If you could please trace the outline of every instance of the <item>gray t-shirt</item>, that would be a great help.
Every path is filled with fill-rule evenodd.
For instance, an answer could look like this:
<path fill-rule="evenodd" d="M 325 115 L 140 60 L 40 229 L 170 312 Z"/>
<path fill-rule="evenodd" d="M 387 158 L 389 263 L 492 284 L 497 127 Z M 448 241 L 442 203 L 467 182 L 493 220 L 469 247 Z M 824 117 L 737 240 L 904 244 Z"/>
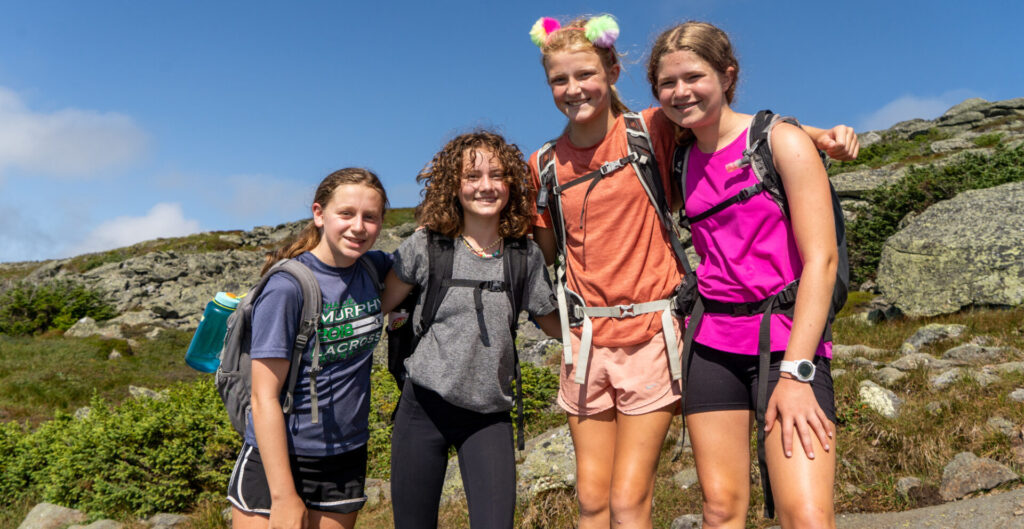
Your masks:
<path fill-rule="evenodd" d="M 439 307 L 433 323 L 405 364 L 411 380 L 418 385 L 434 391 L 451 404 L 482 413 L 509 411 L 513 404 L 512 382 L 514 375 L 513 342 L 509 325 L 511 308 L 507 293 L 454 286 L 449 288 Z M 422 306 L 428 275 L 427 231 L 419 230 L 407 239 L 396 252 L 393 270 L 403 282 L 419 285 L 423 289 L 412 319 L 418 331 Z M 533 241 L 529 241 L 527 282 L 522 303 L 524 309 L 533 316 L 547 315 L 556 309 L 553 292 L 540 249 Z M 452 275 L 454 279 L 504 280 L 503 258 L 477 257 L 459 239 L 455 239 Z"/>

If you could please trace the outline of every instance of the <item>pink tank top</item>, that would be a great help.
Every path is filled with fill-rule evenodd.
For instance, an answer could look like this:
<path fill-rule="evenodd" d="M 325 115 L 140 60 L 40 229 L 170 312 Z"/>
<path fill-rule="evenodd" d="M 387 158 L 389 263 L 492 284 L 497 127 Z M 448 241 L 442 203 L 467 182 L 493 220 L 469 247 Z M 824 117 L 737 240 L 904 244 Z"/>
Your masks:
<path fill-rule="evenodd" d="M 706 298 L 731 302 L 749 302 L 762 300 L 780 291 L 802 273 L 802 263 L 790 223 L 767 193 L 761 192 L 746 200 L 732 205 L 691 226 L 694 248 L 701 259 L 697 272 L 699 292 Z M 688 217 L 696 216 L 758 181 L 750 166 L 730 172 L 725 169 L 726 165 L 741 158 L 747 135 L 745 130 L 738 138 L 719 151 L 709 154 L 701 152 L 695 145 L 691 148 L 687 168 L 685 195 L 685 210 Z M 693 339 L 699 343 L 726 352 L 757 355 L 760 315 L 740 316 L 705 313 Z M 793 320 L 783 315 L 771 315 L 771 351 L 785 351 L 788 342 Z M 821 342 L 815 354 L 831 358 L 831 342 Z"/>

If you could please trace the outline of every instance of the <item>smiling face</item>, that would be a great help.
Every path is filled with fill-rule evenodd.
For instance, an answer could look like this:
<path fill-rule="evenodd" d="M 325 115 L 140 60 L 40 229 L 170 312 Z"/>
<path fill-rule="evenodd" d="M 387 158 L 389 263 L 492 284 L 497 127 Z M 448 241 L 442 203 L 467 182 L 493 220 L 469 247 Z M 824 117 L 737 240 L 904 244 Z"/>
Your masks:
<path fill-rule="evenodd" d="M 495 220 L 499 218 L 509 199 L 509 188 L 504 179 L 504 171 L 499 161 L 489 149 L 483 148 L 465 149 L 463 156 L 463 167 L 458 194 L 459 201 L 467 224 L 473 216 L 478 220 Z"/>
<path fill-rule="evenodd" d="M 329 266 L 345 267 L 350 266 L 361 256 L 372 247 L 382 227 L 384 204 L 382 195 L 374 188 L 361 184 L 343 184 L 336 187 L 326 205 L 314 203 L 312 207 L 314 224 L 322 233 L 318 244 L 311 252 Z"/>
<path fill-rule="evenodd" d="M 667 117 L 679 126 L 692 129 L 704 127 L 717 123 L 723 107 L 728 107 L 726 93 L 732 82 L 733 70 L 731 66 L 723 75 L 692 51 L 682 50 L 663 55 L 659 60 L 655 87 L 658 99 Z"/>
<path fill-rule="evenodd" d="M 585 51 L 567 51 L 552 53 L 545 57 L 546 73 L 554 102 L 558 109 L 569 118 L 570 126 L 578 126 L 601 120 L 607 121 L 611 116 L 612 86 L 617 80 L 619 69 L 618 63 L 607 69 L 603 64 L 600 56 L 593 52 Z"/>

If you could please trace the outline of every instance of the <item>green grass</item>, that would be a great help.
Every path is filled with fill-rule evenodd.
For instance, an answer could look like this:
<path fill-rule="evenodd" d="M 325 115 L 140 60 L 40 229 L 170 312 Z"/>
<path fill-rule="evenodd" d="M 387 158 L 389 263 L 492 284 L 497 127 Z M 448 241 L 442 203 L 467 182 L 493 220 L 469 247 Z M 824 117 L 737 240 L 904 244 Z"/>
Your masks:
<path fill-rule="evenodd" d="M 930 148 L 932 142 L 949 138 L 950 134 L 943 132 L 935 127 L 910 139 L 899 138 L 896 133 L 886 132 L 881 140 L 860 150 L 857 159 L 844 162 L 834 162 L 829 169 L 830 176 L 849 171 L 864 168 L 877 168 L 894 163 L 899 163 L 903 165 L 914 163 L 920 163 L 933 160 L 940 156 L 933 153 Z"/>
<path fill-rule="evenodd" d="M 0 419 L 38 424 L 53 417 L 55 410 L 70 412 L 87 405 L 94 394 L 112 402 L 120 402 L 128 397 L 128 384 L 158 390 L 178 381 L 193 380 L 203 375 L 184 364 L 184 354 L 191 339 L 191 333 L 175 330 L 164 330 L 156 341 L 141 340 L 136 350 L 130 353 L 126 341 L 98 338 L 68 338 L 53 334 L 35 338 L 0 336 Z M 108 354 L 115 349 L 122 353 L 123 358 L 108 361 Z"/>
<path fill-rule="evenodd" d="M 386 229 L 398 226 L 415 220 L 415 208 L 394 208 L 387 211 L 384 220 L 384 228 Z"/>
<path fill-rule="evenodd" d="M 974 138 L 973 142 L 976 146 L 981 147 L 992 147 L 999 144 L 1001 142 L 1003 135 L 1002 133 L 991 133 L 987 134 L 984 134 L 975 138 Z"/>

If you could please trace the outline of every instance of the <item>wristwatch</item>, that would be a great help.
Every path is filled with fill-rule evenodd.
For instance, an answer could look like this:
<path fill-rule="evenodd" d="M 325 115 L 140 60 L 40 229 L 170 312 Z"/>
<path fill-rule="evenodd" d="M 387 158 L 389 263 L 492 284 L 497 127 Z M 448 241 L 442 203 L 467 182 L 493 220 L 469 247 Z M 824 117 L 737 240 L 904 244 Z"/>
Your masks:
<path fill-rule="evenodd" d="M 796 361 L 781 361 L 779 371 L 788 373 L 794 376 L 796 380 L 803 382 L 811 382 L 814 378 L 816 370 L 815 366 L 811 361 L 804 359 Z"/>

